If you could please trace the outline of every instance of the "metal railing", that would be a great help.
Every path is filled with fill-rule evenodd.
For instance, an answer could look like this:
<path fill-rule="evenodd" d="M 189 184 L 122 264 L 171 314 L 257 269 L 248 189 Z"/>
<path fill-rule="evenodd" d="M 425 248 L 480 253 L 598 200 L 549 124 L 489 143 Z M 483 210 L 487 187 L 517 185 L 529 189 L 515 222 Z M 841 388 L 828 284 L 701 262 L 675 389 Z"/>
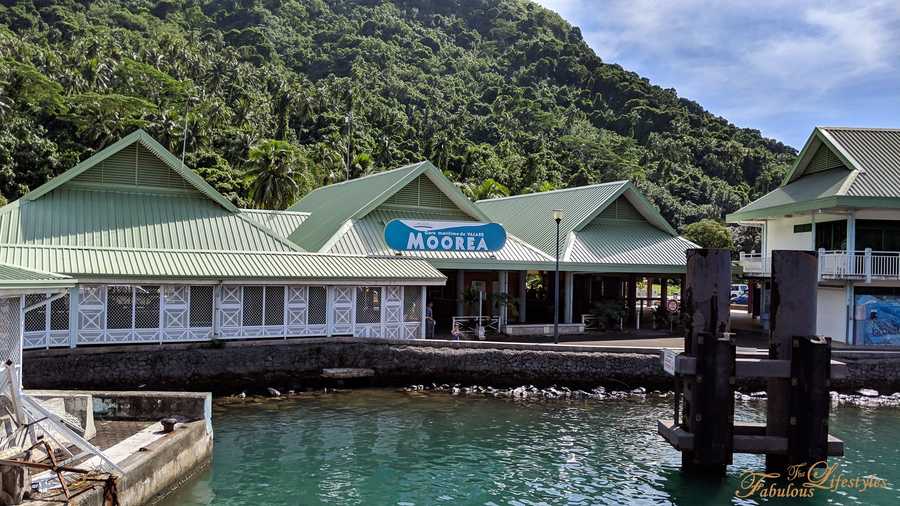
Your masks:
<path fill-rule="evenodd" d="M 458 339 L 484 339 L 488 336 L 495 336 L 500 334 L 500 321 L 499 316 L 454 316 L 452 319 L 452 335 Z"/>
<path fill-rule="evenodd" d="M 874 251 L 870 249 L 852 251 L 842 250 L 830 250 L 818 249 L 818 279 L 840 279 L 863 280 L 867 282 L 874 280 L 900 280 L 900 251 Z M 769 257 L 759 253 L 740 253 L 740 264 L 745 273 L 767 276 L 771 275 L 771 262 Z"/>

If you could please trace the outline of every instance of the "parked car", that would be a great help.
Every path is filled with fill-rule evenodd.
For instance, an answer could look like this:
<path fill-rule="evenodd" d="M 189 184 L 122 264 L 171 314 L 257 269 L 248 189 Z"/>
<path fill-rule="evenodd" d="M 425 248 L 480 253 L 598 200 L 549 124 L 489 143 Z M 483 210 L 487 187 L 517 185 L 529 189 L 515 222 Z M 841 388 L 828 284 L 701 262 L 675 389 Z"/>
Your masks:
<path fill-rule="evenodd" d="M 741 295 L 746 295 L 749 290 L 749 286 L 746 284 L 731 284 L 730 298 L 733 299 Z"/>
<path fill-rule="evenodd" d="M 732 304 L 741 305 L 746 305 L 748 302 L 748 292 L 747 294 L 746 292 L 739 295 L 735 296 L 731 298 L 731 302 Z"/>

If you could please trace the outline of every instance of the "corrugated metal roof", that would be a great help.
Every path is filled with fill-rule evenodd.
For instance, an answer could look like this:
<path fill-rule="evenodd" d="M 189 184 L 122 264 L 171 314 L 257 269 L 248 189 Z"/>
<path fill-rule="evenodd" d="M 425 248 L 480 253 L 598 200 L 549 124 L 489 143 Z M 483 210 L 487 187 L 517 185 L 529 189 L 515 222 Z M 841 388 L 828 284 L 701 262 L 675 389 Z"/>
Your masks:
<path fill-rule="evenodd" d="M 267 227 L 281 237 L 286 239 L 296 231 L 309 218 L 310 214 L 305 212 L 299 212 L 276 210 L 268 210 L 242 209 L 241 212 L 262 225 Z"/>
<path fill-rule="evenodd" d="M 553 209 L 560 209 L 564 211 L 560 226 L 560 247 L 562 249 L 566 236 L 588 217 L 621 193 L 628 182 L 619 181 L 609 183 L 502 198 L 477 201 L 477 205 L 493 220 L 500 223 L 509 231 L 529 242 L 549 255 L 555 256 L 556 240 L 556 228 L 552 216 Z"/>
<path fill-rule="evenodd" d="M 321 187 L 307 194 L 288 211 L 308 212 L 313 219 L 309 220 L 301 227 L 289 236 L 292 241 L 309 251 L 318 251 L 338 230 L 350 218 L 361 208 L 373 201 L 420 169 L 425 162 L 421 162 L 378 173 L 352 180 Z"/>
<path fill-rule="evenodd" d="M 598 223 L 589 225 L 579 231 L 574 232 L 565 257 L 566 262 L 600 264 L 663 266 L 684 266 L 686 261 L 685 251 L 690 248 L 696 248 L 696 244 L 677 236 L 673 236 L 647 223 Z"/>
<path fill-rule="evenodd" d="M 381 256 L 395 256 L 398 252 L 389 248 L 384 240 L 384 226 L 393 219 L 454 220 L 475 221 L 462 215 L 457 215 L 419 210 L 379 208 L 358 220 L 352 220 L 349 226 L 341 230 L 341 236 L 331 243 L 328 252 L 333 253 Z M 402 252 L 402 256 L 426 259 L 434 266 L 443 267 L 482 269 L 493 268 L 508 268 L 511 264 L 523 269 L 527 268 L 534 269 L 551 267 L 554 259 L 514 235 L 508 234 L 508 239 L 504 247 L 496 252 Z"/>
<path fill-rule="evenodd" d="M 0 295 L 10 295 L 10 291 L 14 291 L 17 293 L 23 293 L 31 291 L 57 290 L 75 286 L 76 282 L 73 278 L 56 274 L 24 268 L 4 263 L 0 263 Z"/>
<path fill-rule="evenodd" d="M 844 194 L 851 196 L 882 197 L 900 197 L 900 129 L 886 129 L 823 127 L 822 130 L 833 139 L 852 161 L 859 173 Z"/>
<path fill-rule="evenodd" d="M 77 178 L 93 168 L 137 143 L 158 158 L 152 165 L 161 162 L 167 166 L 183 180 L 215 202 L 227 210 L 236 212 L 237 208 L 227 199 L 219 193 L 200 176 L 182 164 L 181 160 L 166 149 L 142 129 L 138 129 L 56 177 L 25 195 L 24 199 L 31 200 L 36 200 Z M 150 181 L 141 181 L 140 175 L 135 167 L 135 186 L 148 186 L 167 185 L 158 180 Z M 140 166 L 139 160 L 135 160 L 135 166 Z M 166 178 L 170 184 L 173 178 Z"/>
<path fill-rule="evenodd" d="M 774 217 L 789 213 L 836 207 L 896 207 L 895 199 L 900 198 L 900 129 L 831 127 L 816 127 L 803 147 L 793 168 L 789 171 L 780 187 L 726 217 L 729 222 Z"/>
<path fill-rule="evenodd" d="M 750 213 L 765 209 L 792 205 L 800 202 L 811 201 L 832 196 L 838 195 L 840 190 L 854 174 L 842 168 L 837 168 L 811 174 L 770 192 L 740 209 L 737 213 Z"/>
<path fill-rule="evenodd" d="M 160 192 L 129 192 L 110 190 L 61 187 L 37 200 L 22 199 L 0 209 L 0 244 L 43 245 L 159 249 L 297 251 L 296 246 L 273 233 L 266 231 L 249 217 L 228 211 L 204 196 L 179 195 Z"/>
<path fill-rule="evenodd" d="M 292 252 L 147 250 L 102 248 L 27 246 L 5 246 L 0 249 L 0 261 L 33 269 L 47 270 L 77 276 L 86 280 L 92 279 L 128 278 L 166 280 L 257 280 L 279 282 L 354 282 L 402 284 L 443 284 L 447 279 L 426 261 L 398 258 L 375 258 Z"/>

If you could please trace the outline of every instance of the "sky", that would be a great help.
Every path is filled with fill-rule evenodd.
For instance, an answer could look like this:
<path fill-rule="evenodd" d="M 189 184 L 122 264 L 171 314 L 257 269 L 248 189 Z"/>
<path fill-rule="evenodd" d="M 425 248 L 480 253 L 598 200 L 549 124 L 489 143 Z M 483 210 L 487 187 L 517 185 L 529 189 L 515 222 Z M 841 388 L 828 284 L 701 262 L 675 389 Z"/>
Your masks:
<path fill-rule="evenodd" d="M 800 149 L 815 126 L 900 127 L 900 0 L 885 0 L 826 2 L 768 0 L 721 2 L 693 0 L 535 0 L 580 28 L 586 41 L 606 63 L 616 63 L 665 88 L 675 88 L 680 96 L 688 98 L 739 126 L 751 128 Z"/>

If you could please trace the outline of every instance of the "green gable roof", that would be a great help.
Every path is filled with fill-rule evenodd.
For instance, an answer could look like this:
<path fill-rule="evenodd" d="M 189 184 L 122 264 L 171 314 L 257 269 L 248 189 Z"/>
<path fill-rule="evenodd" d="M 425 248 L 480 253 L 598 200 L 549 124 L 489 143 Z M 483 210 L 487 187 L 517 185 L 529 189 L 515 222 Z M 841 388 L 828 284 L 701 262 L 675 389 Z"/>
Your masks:
<path fill-rule="evenodd" d="M 551 211 L 559 208 L 564 212 L 560 225 L 560 256 L 563 270 L 637 272 L 675 272 L 683 270 L 685 263 L 684 250 L 697 246 L 679 236 L 651 204 L 627 181 L 614 182 L 518 196 L 478 201 L 478 205 L 495 221 L 502 223 L 507 229 L 540 249 L 548 255 L 555 256 L 556 242 L 556 230 Z"/>
<path fill-rule="evenodd" d="M 137 188 L 159 188 L 182 189 L 186 183 L 229 211 L 236 212 L 237 208 L 227 199 L 220 194 L 201 177 L 182 164 L 180 160 L 167 150 L 144 131 L 139 129 L 109 146 L 41 186 L 27 194 L 24 198 L 31 201 L 39 199 L 51 192 L 72 181 L 77 183 L 120 184 Z M 123 162 L 128 162 L 122 153 L 129 153 L 134 145 L 135 160 L 133 166 L 123 166 Z M 95 167 L 99 167 L 108 160 L 114 162 L 107 170 L 92 171 Z M 137 148 L 143 148 L 155 158 L 145 156 L 142 164 L 140 157 L 142 150 Z M 166 173 L 166 167 L 180 177 Z M 131 181 L 127 181 L 130 174 L 135 178 Z"/>
<path fill-rule="evenodd" d="M 0 262 L 0 296 L 16 296 L 22 294 L 64 290 L 75 286 L 76 280 L 66 276 L 24 268 Z"/>
<path fill-rule="evenodd" d="M 780 187 L 726 217 L 728 222 L 736 222 L 777 217 L 787 214 L 832 208 L 900 208 L 900 129 L 829 127 L 816 127 L 801 151 L 795 164 L 789 172 Z"/>
<path fill-rule="evenodd" d="M 309 251 L 324 251 L 342 228 L 349 225 L 350 220 L 362 218 L 381 205 L 404 205 L 397 202 L 405 202 L 410 206 L 414 205 L 411 201 L 413 188 L 407 189 L 411 183 L 420 187 L 422 175 L 446 199 L 465 214 L 479 220 L 488 221 L 482 211 L 464 195 L 430 162 L 424 161 L 395 169 L 319 188 L 306 195 L 288 210 L 309 213 L 311 217 L 299 229 L 289 236 L 290 240 Z"/>
<path fill-rule="evenodd" d="M 160 280 L 258 280 L 278 282 L 346 282 L 408 284 L 443 284 L 446 278 L 426 262 L 410 259 L 385 259 L 309 254 L 284 237 L 303 225 L 309 213 L 274 211 L 240 211 L 141 130 L 132 134 L 0 210 L 0 260 L 22 268 L 76 275 L 88 281 L 105 281 L 125 278 Z"/>

